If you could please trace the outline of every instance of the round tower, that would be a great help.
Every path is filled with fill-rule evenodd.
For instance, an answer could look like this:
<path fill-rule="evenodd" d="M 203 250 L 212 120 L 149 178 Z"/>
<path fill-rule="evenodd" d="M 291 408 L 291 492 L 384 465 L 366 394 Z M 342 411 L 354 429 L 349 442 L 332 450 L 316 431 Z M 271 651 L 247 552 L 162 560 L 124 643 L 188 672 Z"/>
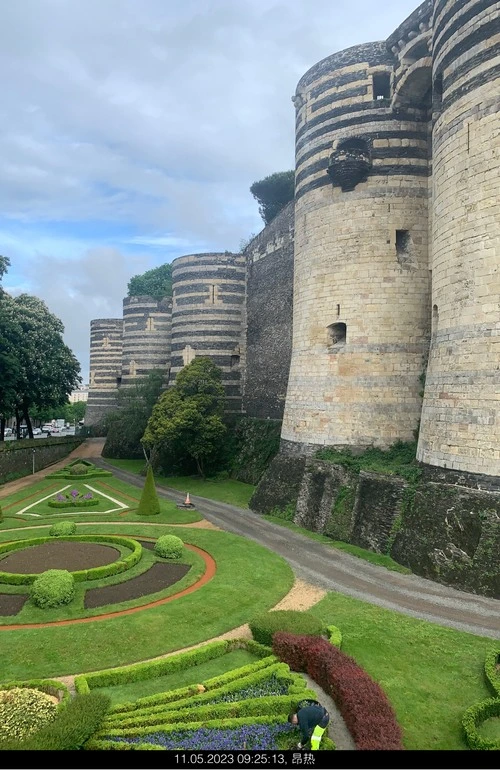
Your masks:
<path fill-rule="evenodd" d="M 414 99 L 410 93 L 396 101 L 394 71 L 400 63 L 386 41 L 352 47 L 319 62 L 300 79 L 294 100 L 296 108 L 296 177 L 293 348 L 282 433 L 282 451 L 308 453 L 324 445 L 363 448 L 371 445 L 386 447 L 398 440 L 412 441 L 421 412 L 421 379 L 428 342 L 430 278 L 428 260 L 428 110 L 425 93 Z M 427 24 L 419 17 L 415 36 L 427 30 Z"/>
<path fill-rule="evenodd" d="M 85 420 L 85 426 L 98 424 L 106 414 L 115 408 L 117 392 L 121 382 L 121 370 L 123 323 L 122 319 L 95 319 L 90 322 L 90 357 L 89 392 Z"/>
<path fill-rule="evenodd" d="M 240 364 L 242 351 L 240 346 L 245 295 L 245 259 L 243 255 L 225 252 L 188 255 L 175 259 L 172 264 L 173 298 L 172 321 L 171 380 L 175 378 L 176 374 L 196 356 L 208 356 L 221 368 L 227 403 L 227 411 L 237 413 L 241 411 Z"/>
<path fill-rule="evenodd" d="M 500 303 L 500 207 L 498 193 L 500 165 L 500 117 L 498 109 L 500 94 L 498 35 L 500 20 L 499 4 L 494 2 L 457 2 L 453 0 L 434 0 L 433 35 L 433 180 L 432 337 L 417 458 L 427 464 L 500 477 Z"/>
<path fill-rule="evenodd" d="M 159 300 L 149 296 L 130 296 L 123 299 L 123 341 L 122 364 L 122 385 L 129 385 L 136 379 L 146 376 L 152 370 L 161 370 L 165 372 L 165 382 L 167 384 L 170 366 L 171 326 L 172 300 L 169 296 Z"/>

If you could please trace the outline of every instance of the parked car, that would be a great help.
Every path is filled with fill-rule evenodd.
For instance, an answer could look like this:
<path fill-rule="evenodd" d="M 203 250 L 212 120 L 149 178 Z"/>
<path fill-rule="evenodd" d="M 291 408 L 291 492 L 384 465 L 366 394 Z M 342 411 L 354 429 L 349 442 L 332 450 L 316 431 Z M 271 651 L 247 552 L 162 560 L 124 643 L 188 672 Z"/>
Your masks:
<path fill-rule="evenodd" d="M 13 432 L 12 428 L 8 427 L 7 426 L 4 430 L 4 436 L 9 436 L 13 434 Z"/>
<path fill-rule="evenodd" d="M 54 432 L 54 427 L 50 424 L 44 424 L 41 429 L 41 432 L 44 433 L 50 433 Z"/>
<path fill-rule="evenodd" d="M 33 435 L 38 435 L 42 434 L 42 430 L 40 428 L 36 427 L 34 428 L 33 429 Z"/>

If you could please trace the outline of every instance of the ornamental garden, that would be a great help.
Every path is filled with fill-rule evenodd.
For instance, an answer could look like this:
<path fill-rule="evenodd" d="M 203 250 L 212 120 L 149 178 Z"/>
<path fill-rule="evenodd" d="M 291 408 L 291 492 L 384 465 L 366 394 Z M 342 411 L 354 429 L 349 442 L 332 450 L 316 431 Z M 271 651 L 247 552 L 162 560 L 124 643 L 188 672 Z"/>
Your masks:
<path fill-rule="evenodd" d="M 299 740 L 298 730 L 287 722 L 287 713 L 318 694 L 307 686 L 311 680 L 334 700 L 357 749 L 399 750 L 411 748 L 500 748 L 500 647 L 494 642 L 393 613 L 332 593 L 307 612 L 272 610 L 294 585 L 294 574 L 285 560 L 252 541 L 207 526 L 196 510 L 181 508 L 157 496 L 152 475 L 148 474 L 142 492 L 89 462 L 79 459 L 22 491 L 3 499 L 0 527 L 0 749 L 168 750 L 293 749 Z M 215 639 L 248 623 L 252 638 Z M 325 734 L 320 748 L 332 751 L 336 744 Z"/>

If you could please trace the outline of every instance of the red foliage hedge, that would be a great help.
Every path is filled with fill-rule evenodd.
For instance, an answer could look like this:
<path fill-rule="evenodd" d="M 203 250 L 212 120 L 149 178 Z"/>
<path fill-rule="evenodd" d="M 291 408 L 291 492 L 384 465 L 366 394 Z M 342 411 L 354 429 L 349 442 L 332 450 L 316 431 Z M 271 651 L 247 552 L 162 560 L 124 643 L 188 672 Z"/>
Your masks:
<path fill-rule="evenodd" d="M 276 632 L 273 637 L 273 652 L 281 660 L 287 663 L 292 670 L 306 672 L 335 702 L 351 734 L 358 750 L 403 750 L 402 735 L 391 705 L 381 687 L 350 657 L 324 639 L 310 636 L 299 636 L 284 632 Z"/>

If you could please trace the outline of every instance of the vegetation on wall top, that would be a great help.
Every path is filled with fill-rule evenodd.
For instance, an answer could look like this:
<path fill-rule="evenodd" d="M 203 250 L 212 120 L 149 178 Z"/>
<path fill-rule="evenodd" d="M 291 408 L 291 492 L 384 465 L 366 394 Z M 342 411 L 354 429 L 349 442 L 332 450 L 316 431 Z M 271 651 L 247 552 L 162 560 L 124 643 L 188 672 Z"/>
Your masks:
<path fill-rule="evenodd" d="M 253 183 L 250 188 L 250 191 L 259 204 L 259 213 L 267 226 L 287 204 L 294 199 L 295 179 L 295 172 L 291 170 L 284 172 L 277 172 Z"/>
<path fill-rule="evenodd" d="M 128 283 L 128 297 L 145 295 L 150 296 L 158 300 L 168 296 L 172 296 L 172 268 L 171 264 L 165 264 L 147 271 L 141 275 L 133 276 Z"/>

